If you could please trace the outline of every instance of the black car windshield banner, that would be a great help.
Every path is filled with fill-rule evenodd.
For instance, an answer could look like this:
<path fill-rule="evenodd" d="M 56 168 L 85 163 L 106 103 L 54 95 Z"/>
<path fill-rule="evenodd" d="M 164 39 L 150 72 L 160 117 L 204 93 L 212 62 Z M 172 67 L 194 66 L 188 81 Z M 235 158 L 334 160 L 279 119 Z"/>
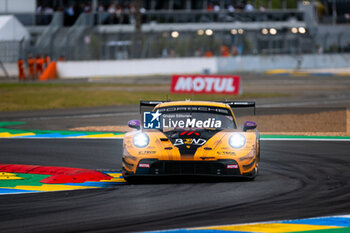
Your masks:
<path fill-rule="evenodd" d="M 236 128 L 231 112 L 227 109 L 223 108 L 200 106 L 176 106 L 170 107 L 160 108 L 153 112 L 144 112 L 143 116 L 144 128 L 160 129 L 166 131 L 177 129 L 215 129 Z"/>

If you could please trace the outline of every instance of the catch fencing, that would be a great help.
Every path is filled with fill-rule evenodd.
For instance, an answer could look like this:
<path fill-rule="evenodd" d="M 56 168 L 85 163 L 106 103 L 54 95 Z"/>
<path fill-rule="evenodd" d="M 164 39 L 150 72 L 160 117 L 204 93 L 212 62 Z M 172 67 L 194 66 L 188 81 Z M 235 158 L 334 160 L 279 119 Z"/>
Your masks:
<path fill-rule="evenodd" d="M 23 56 L 24 54 L 24 41 L 0 41 L 0 61 L 4 63 L 8 63 L 15 62 L 19 59 L 18 58 Z"/>

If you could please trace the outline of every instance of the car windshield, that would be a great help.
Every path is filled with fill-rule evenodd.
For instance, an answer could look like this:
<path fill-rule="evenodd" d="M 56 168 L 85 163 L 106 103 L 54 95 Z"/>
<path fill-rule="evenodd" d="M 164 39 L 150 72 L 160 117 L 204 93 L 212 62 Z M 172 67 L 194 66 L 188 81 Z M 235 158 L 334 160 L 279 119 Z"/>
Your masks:
<path fill-rule="evenodd" d="M 221 130 L 227 128 L 236 128 L 236 126 L 231 113 L 228 109 L 208 106 L 176 106 L 172 107 L 166 107 L 155 109 L 161 113 L 161 131 L 170 131 L 178 129 L 198 129 Z"/>

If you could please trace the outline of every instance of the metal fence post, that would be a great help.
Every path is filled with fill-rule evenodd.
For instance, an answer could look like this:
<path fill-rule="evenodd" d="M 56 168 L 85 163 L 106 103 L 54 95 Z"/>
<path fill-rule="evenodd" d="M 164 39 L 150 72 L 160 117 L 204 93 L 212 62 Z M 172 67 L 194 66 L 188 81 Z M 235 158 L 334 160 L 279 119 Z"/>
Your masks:
<path fill-rule="evenodd" d="M 4 72 L 7 79 L 10 79 L 9 75 L 6 69 L 1 60 L 0 61 L 0 66 Z"/>

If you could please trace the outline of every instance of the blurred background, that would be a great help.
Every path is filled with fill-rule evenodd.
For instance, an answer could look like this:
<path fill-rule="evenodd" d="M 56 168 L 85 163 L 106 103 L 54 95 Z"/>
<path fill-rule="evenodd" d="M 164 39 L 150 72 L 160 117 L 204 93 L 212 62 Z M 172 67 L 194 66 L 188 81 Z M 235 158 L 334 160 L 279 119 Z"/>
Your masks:
<path fill-rule="evenodd" d="M 67 109 L 109 106 L 115 107 L 90 110 L 110 113 L 116 111 L 133 112 L 137 115 L 139 99 L 210 100 L 237 99 L 256 100 L 259 107 L 305 107 L 300 112 L 304 113 L 311 106 L 317 107 L 317 113 L 320 106 L 328 111 L 330 107 L 343 108 L 340 119 L 341 131 L 345 131 L 345 109 L 350 103 L 350 0 L 75 0 L 0 0 L 0 111 L 4 112 L 53 109 Z M 240 95 L 212 94 L 183 94 L 170 92 L 171 78 L 175 74 L 214 74 L 240 75 L 241 79 Z M 96 117 L 96 124 L 102 125 L 106 123 Z M 125 125 L 130 116 L 126 115 L 121 124 Z M 81 119 L 68 127 L 74 125 L 81 126 Z M 129 108 L 121 108 L 120 105 L 133 105 Z M 115 117 L 111 117 L 110 123 L 115 122 Z M 316 128 L 307 131 L 321 131 Z M 311 117 L 310 122 L 314 121 L 316 117 Z M 43 125 L 41 119 L 38 127 Z M 44 83 L 35 80 L 48 81 Z M 274 130 L 272 126 L 267 130 Z"/>
<path fill-rule="evenodd" d="M 0 60 L 4 63 L 16 62 L 19 57 L 27 58 L 28 54 L 48 54 L 53 60 L 63 56 L 67 60 L 118 60 L 148 58 L 233 56 L 246 55 L 261 55 L 282 54 L 287 55 L 342 53 L 350 52 L 350 0 L 315 0 L 311 1 L 291 0 L 129 0 L 0 0 Z M 11 23 L 13 30 L 8 29 Z M 12 16 L 11 20 L 4 16 Z"/>
<path fill-rule="evenodd" d="M 134 186 L 118 186 L 101 191 L 76 191 L 76 193 L 40 194 L 16 197 L 0 195 L 1 232 L 30 232 L 61 232 L 102 232 L 106 231 L 127 232 L 199 226 L 349 214 L 350 204 L 349 168 L 350 110 L 350 0 L 0 0 L 0 162 L 6 164 L 31 164 L 74 167 L 118 171 L 121 167 L 122 140 L 98 140 L 97 138 L 122 138 L 125 132 L 132 130 L 128 125 L 128 120 L 141 119 L 140 100 L 201 100 L 212 101 L 235 100 L 255 101 L 257 108 L 233 109 L 240 127 L 247 120 L 256 121 L 262 140 L 278 140 L 262 142 L 262 176 L 254 182 L 199 183 Z M 182 76 L 180 87 L 188 92 L 172 92 L 173 78 Z M 349 228 L 340 228 L 333 231 L 349 232 Z M 15 177 L 3 172 L 2 178 Z M 195 88 L 206 91 L 194 93 Z"/>

